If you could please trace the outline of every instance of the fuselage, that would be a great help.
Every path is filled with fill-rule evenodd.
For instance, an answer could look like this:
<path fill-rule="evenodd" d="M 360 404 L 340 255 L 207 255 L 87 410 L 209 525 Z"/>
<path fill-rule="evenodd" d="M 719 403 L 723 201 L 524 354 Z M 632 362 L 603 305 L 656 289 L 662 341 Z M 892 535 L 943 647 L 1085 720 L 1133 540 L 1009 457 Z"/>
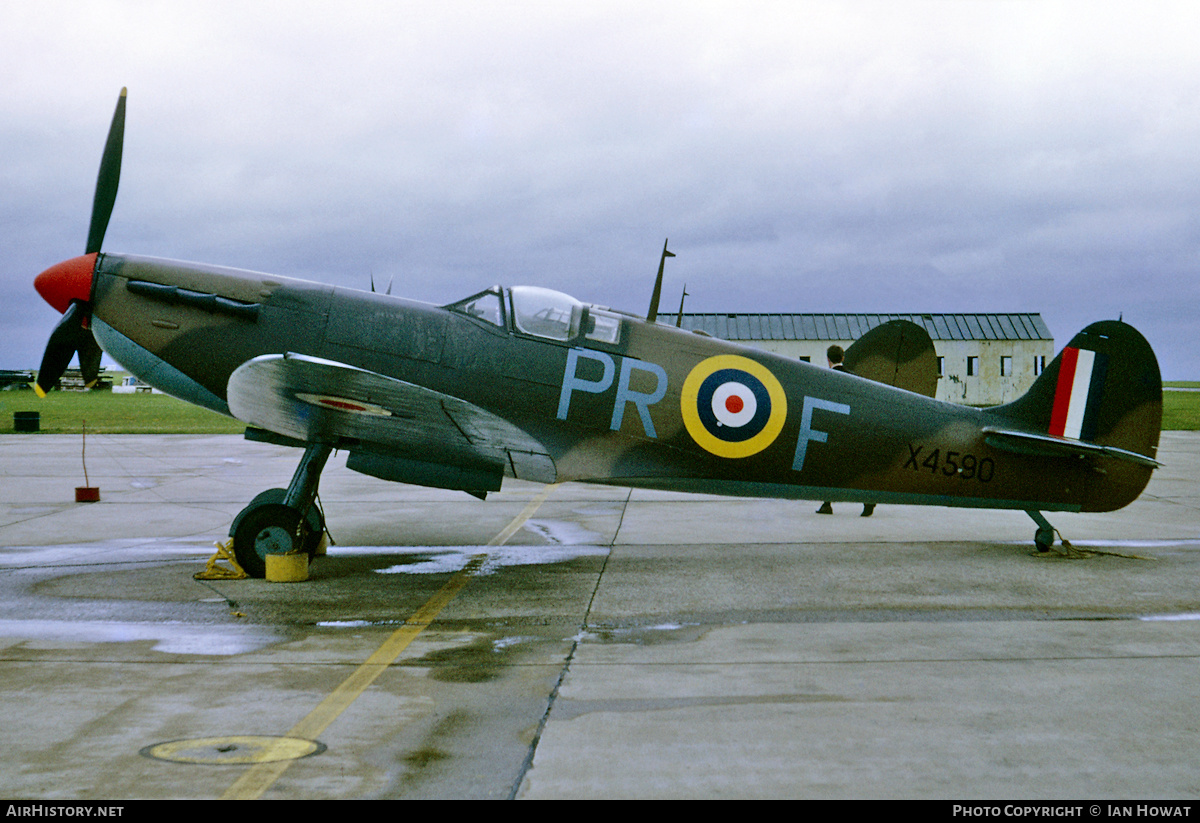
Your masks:
<path fill-rule="evenodd" d="M 558 293 L 497 288 L 445 307 L 260 273 L 133 256 L 101 254 L 92 285 L 92 328 L 101 346 L 130 371 L 166 392 L 229 415 L 226 387 L 235 368 L 258 355 L 290 352 L 342 363 L 459 398 L 509 421 L 543 444 L 560 479 L 737 495 L 1051 510 L 1108 510 L 1125 504 L 1129 492 L 1092 494 L 1098 466 L 1092 461 L 1003 451 L 988 445 L 982 428 L 997 419 L 994 411 L 957 406 L 849 375 L 592 306 L 557 301 Z"/>

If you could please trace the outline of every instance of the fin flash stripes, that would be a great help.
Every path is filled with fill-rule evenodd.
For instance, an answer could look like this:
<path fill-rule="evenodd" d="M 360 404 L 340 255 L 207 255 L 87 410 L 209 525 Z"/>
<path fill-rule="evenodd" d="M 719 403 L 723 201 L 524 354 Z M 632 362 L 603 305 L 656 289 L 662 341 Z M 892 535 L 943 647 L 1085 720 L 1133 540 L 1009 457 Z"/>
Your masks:
<path fill-rule="evenodd" d="M 1091 440 L 1095 438 L 1097 418 L 1107 367 L 1107 355 L 1084 349 L 1065 347 L 1062 354 L 1049 430 L 1050 435 L 1080 440 Z"/>

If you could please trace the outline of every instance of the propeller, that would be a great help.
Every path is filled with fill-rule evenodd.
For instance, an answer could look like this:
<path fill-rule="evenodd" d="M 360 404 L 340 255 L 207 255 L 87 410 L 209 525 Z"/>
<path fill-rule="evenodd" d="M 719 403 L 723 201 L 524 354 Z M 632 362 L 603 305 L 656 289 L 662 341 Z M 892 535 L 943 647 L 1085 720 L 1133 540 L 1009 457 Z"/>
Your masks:
<path fill-rule="evenodd" d="M 57 385 L 73 356 L 78 352 L 81 372 L 85 383 L 90 387 L 98 378 L 102 352 L 90 329 L 92 277 L 114 205 L 118 189 L 122 155 L 127 89 L 122 87 L 113 117 L 100 164 L 86 246 L 84 255 L 60 263 L 46 270 L 35 279 L 35 287 L 47 302 L 64 314 L 49 338 L 35 385 L 38 394 L 42 396 Z"/>

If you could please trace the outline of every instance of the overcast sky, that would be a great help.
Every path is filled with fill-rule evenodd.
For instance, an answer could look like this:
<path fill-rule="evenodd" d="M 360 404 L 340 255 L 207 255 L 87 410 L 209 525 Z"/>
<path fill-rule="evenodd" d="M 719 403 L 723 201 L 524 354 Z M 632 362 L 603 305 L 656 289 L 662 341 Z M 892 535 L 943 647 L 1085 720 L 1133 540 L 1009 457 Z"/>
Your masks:
<path fill-rule="evenodd" d="M 31 288 L 41 269 L 83 252 L 99 159 L 119 89 L 129 86 L 123 177 L 104 250 L 194 260 L 360 287 L 394 281 L 393 293 L 442 304 L 496 283 L 545 285 L 593 302 L 645 313 L 664 237 L 672 242 L 662 307 L 673 312 L 686 281 L 690 311 L 1041 312 L 1061 348 L 1084 324 L 1121 315 L 1150 338 L 1167 379 L 1200 379 L 1197 309 L 1200 295 L 1200 2 L 748 2 L 354 2 L 0 2 L 0 368 L 35 368 L 58 316 Z"/>

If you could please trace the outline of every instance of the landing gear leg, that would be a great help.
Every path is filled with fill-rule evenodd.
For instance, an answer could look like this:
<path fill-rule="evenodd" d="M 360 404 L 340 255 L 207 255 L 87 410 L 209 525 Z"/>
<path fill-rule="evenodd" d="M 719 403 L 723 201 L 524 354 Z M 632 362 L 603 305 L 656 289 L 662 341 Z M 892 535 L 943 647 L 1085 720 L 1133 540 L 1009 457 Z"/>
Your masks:
<path fill-rule="evenodd" d="M 324 444 L 309 445 L 287 489 L 272 489 L 262 493 L 237 515 L 230 529 L 237 562 L 250 577 L 265 577 L 265 559 L 268 554 L 284 554 L 300 548 L 312 555 L 317 550 L 324 532 L 324 518 L 314 504 L 321 472 L 332 450 L 331 446 Z"/>
<path fill-rule="evenodd" d="M 1026 512 L 1034 521 L 1038 526 L 1034 538 L 1035 546 L 1038 552 L 1048 552 L 1053 545 L 1055 536 L 1055 531 L 1053 527 L 1040 511 L 1030 510 Z"/>

